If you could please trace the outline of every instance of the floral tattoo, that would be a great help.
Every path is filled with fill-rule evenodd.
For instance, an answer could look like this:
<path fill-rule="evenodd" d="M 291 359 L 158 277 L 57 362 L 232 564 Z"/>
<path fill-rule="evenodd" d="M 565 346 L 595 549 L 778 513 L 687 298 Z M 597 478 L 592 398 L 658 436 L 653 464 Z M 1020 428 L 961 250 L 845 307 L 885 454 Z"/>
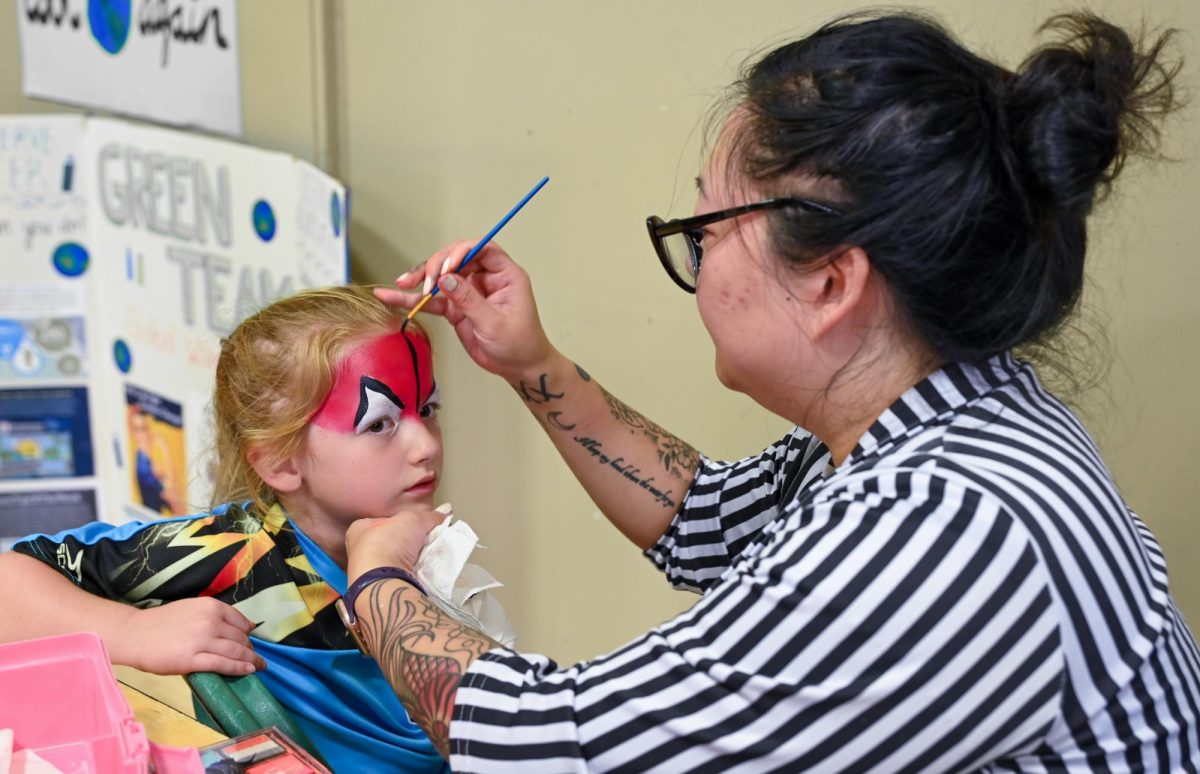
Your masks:
<path fill-rule="evenodd" d="M 597 385 L 615 418 L 634 429 L 639 430 L 656 444 L 657 454 L 667 472 L 679 478 L 696 470 L 700 463 L 699 454 L 694 448 L 631 408 L 611 394 L 601 386 Z"/>
<path fill-rule="evenodd" d="M 449 759 L 449 733 L 457 688 L 461 677 L 473 662 L 499 644 L 486 636 L 452 619 L 416 589 L 394 583 L 376 583 L 368 587 L 364 596 L 370 615 L 362 618 L 364 637 L 371 643 L 376 660 L 414 722 L 422 728 L 443 757 Z"/>

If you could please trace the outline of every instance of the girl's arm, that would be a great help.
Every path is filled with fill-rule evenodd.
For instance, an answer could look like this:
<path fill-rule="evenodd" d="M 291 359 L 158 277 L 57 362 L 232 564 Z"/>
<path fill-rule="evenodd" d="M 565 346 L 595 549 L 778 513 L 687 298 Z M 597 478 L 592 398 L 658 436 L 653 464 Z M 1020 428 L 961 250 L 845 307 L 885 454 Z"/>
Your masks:
<path fill-rule="evenodd" d="M 266 665 L 251 648 L 247 634 L 254 625 L 233 607 L 212 598 L 186 599 L 144 610 L 92 594 L 79 588 L 53 568 L 35 558 L 10 551 L 0 555 L 0 643 L 90 630 L 100 636 L 112 662 L 159 674 L 183 674 L 195 671 L 214 671 L 231 675 L 248 674 Z"/>

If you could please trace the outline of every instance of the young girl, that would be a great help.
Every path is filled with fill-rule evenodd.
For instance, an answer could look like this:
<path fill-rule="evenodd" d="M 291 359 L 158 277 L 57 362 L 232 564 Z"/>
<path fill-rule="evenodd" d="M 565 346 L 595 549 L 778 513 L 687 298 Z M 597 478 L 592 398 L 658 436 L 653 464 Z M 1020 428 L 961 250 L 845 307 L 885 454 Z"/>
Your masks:
<path fill-rule="evenodd" d="M 373 660 L 360 653 L 333 605 L 346 588 L 345 530 L 354 520 L 431 506 L 443 460 L 429 338 L 414 325 L 402 331 L 403 316 L 356 286 L 303 291 L 248 317 L 222 345 L 213 400 L 219 465 L 213 501 L 225 503 L 204 514 L 119 526 L 97 523 L 54 535 L 31 535 L 0 559 L 0 642 L 91 629 L 101 636 L 113 661 L 163 675 L 209 670 L 236 676 L 255 671 L 337 771 L 444 771 L 446 765 L 420 729 L 412 723 Z"/>

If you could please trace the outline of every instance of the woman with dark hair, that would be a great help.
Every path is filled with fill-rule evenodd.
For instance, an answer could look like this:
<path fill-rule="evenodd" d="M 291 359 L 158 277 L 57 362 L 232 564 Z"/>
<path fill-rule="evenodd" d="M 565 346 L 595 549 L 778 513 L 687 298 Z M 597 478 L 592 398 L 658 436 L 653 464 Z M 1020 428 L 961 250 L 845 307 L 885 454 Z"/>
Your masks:
<path fill-rule="evenodd" d="M 1080 421 L 1041 385 L 1035 368 L 1016 354 L 1046 342 L 1075 310 L 1084 278 L 1087 216 L 1131 154 L 1154 152 L 1157 118 L 1175 105 L 1164 35 L 1145 46 L 1098 17 L 1056 16 L 1045 27 L 1057 36 L 1012 73 L 967 51 L 933 21 L 912 15 L 851 16 L 768 53 L 747 70 L 702 177 L 695 218 L 647 222 L 654 247 L 673 281 L 696 295 L 721 381 L 797 426 L 759 455 L 731 463 L 713 462 L 616 399 L 550 344 L 538 320 L 528 276 L 493 244 L 462 273 L 439 278 L 443 293 L 427 307 L 449 319 L 472 359 L 514 386 L 598 506 L 677 585 L 703 594 L 693 608 L 607 656 L 568 668 L 498 646 L 446 619 L 403 575 L 424 538 L 411 518 L 357 521 L 347 535 L 354 621 L 411 713 L 459 769 L 683 771 L 1116 770 L 1196 771 L 1200 766 L 1200 655 L 1169 594 L 1160 546 L 1124 501 Z M 411 308 L 420 286 L 459 264 L 470 244 L 460 241 L 400 278 L 384 299 Z"/>

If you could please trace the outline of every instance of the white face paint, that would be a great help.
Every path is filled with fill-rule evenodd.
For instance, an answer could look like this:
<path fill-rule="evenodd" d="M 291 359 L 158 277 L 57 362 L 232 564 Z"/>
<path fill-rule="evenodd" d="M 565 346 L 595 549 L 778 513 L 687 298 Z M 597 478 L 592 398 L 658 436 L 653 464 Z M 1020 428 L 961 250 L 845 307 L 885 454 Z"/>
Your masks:
<path fill-rule="evenodd" d="M 386 384 L 364 376 L 360 386 L 361 392 L 360 405 L 363 413 L 356 421 L 354 433 L 361 434 L 366 432 L 383 433 L 396 426 L 404 413 L 405 405 Z M 421 418 L 433 417 L 440 403 L 440 392 L 435 382 L 432 393 L 424 403 L 418 413 Z"/>
<path fill-rule="evenodd" d="M 360 409 L 356 418 L 354 431 L 357 435 L 366 432 L 382 432 L 395 426 L 399 421 L 404 409 L 404 403 L 387 385 L 375 379 L 363 376 L 360 382 Z"/>

